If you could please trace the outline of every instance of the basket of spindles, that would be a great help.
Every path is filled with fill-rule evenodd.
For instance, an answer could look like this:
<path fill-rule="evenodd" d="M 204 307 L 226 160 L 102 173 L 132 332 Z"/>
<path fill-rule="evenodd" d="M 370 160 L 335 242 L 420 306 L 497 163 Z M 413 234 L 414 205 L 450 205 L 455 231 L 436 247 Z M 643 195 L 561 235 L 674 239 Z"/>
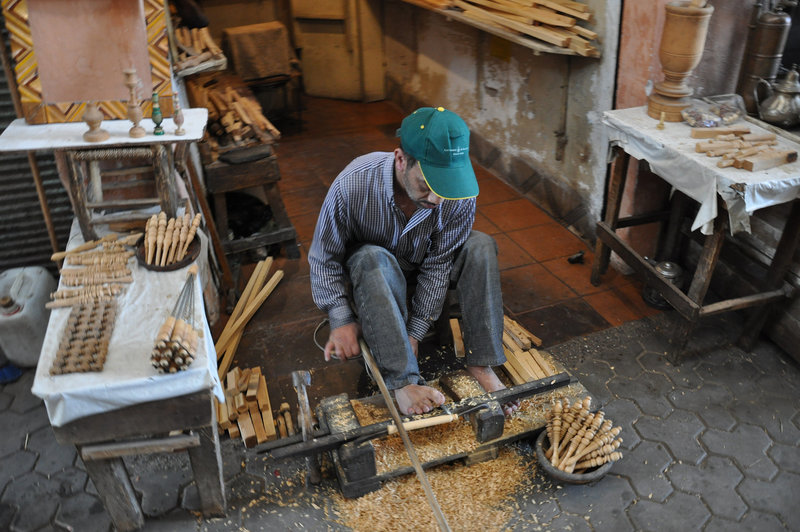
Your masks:
<path fill-rule="evenodd" d="M 157 271 L 171 271 L 183 268 L 196 259 L 200 250 L 200 240 L 195 236 L 201 221 L 201 216 L 198 212 L 193 218 L 188 213 L 171 219 L 163 211 L 153 215 L 147 220 L 144 235 L 137 250 L 136 257 L 140 264 L 147 269 Z"/>
<path fill-rule="evenodd" d="M 535 448 L 538 461 L 546 473 L 557 480 L 570 483 L 585 484 L 602 478 L 608 471 L 614 462 L 622 458 L 622 453 L 618 450 L 622 442 L 620 437 L 621 427 L 614 427 L 612 421 L 606 418 L 602 411 L 590 412 L 591 400 L 588 396 L 582 401 L 571 405 L 568 399 L 557 400 L 554 405 L 546 414 L 546 428 L 538 437 Z"/>

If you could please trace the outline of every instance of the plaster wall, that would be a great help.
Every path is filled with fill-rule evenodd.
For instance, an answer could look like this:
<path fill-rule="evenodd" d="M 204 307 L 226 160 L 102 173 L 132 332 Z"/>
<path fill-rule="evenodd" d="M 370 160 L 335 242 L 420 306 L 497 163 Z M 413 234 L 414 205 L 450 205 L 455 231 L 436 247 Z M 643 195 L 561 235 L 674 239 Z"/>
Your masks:
<path fill-rule="evenodd" d="M 551 54 L 536 55 L 533 51 L 430 11 L 399 2 L 386 2 L 385 7 L 385 44 L 387 67 L 387 89 L 389 96 L 409 111 L 421 105 L 444 106 L 460 114 L 470 126 L 473 142 L 472 152 L 478 161 L 587 239 L 593 239 L 595 222 L 600 218 L 605 187 L 607 143 L 600 120 L 602 111 L 612 108 L 614 89 L 620 7 L 619 0 L 588 0 L 596 19 L 591 27 L 600 34 L 602 57 L 597 59 Z"/>

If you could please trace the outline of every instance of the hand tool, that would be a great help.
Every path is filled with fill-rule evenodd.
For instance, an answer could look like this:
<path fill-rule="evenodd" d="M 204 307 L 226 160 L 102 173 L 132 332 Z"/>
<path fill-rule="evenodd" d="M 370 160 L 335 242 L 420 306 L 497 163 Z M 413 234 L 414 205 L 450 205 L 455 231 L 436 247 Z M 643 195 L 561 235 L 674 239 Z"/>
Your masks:
<path fill-rule="evenodd" d="M 314 422 L 310 408 L 306 386 L 310 385 L 310 373 L 304 370 L 292 372 L 293 385 L 298 396 L 298 403 L 299 407 L 298 416 L 298 423 L 300 427 L 302 439 L 306 442 L 313 438 L 314 433 L 313 428 Z M 311 484 L 319 484 L 321 481 L 321 472 L 317 455 L 306 456 L 308 480 Z"/>

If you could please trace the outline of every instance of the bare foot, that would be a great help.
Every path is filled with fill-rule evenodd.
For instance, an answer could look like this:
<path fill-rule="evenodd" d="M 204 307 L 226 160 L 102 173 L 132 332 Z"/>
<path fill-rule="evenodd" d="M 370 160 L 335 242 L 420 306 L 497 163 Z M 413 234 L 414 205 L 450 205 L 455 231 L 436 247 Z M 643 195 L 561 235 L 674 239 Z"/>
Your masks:
<path fill-rule="evenodd" d="M 434 408 L 441 405 L 445 402 L 445 398 L 442 393 L 431 387 L 414 384 L 410 384 L 402 388 L 395 390 L 395 396 L 400 412 L 405 415 L 428 413 Z"/>
<path fill-rule="evenodd" d="M 467 366 L 466 371 L 474 377 L 487 392 L 493 392 L 507 388 L 500 380 L 492 368 L 488 366 Z M 503 409 L 506 416 L 510 416 L 519 408 L 520 404 L 519 400 L 515 400 L 504 404 Z"/>

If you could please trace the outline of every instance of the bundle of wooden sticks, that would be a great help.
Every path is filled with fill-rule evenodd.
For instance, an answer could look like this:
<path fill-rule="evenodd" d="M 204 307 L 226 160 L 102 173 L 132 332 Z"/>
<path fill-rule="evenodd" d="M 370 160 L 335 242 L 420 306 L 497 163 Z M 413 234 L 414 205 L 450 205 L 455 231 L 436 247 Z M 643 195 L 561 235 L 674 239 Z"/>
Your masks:
<path fill-rule="evenodd" d="M 618 436 L 622 427 L 613 427 L 611 420 L 605 419 L 603 411 L 590 413 L 591 400 L 588 396 L 582 402 L 571 405 L 568 399 L 564 398 L 556 403 L 546 414 L 547 423 L 546 428 L 550 447 L 546 450 L 545 455 L 555 467 L 568 473 L 580 473 L 587 469 L 596 467 L 622 458 L 622 453 L 617 451 L 622 442 Z"/>
<path fill-rule="evenodd" d="M 196 277 L 197 265 L 192 265 L 189 269 L 187 278 L 179 295 L 174 308 L 163 324 L 157 334 L 154 347 L 151 353 L 151 362 L 154 368 L 163 373 L 174 373 L 188 368 L 196 356 L 199 339 L 199 335 L 194 325 L 194 281 Z"/>
<path fill-rule="evenodd" d="M 201 220 L 201 213 L 196 214 L 192 220 L 188 213 L 181 217 L 167 219 L 167 215 L 163 211 L 156 215 L 152 216 L 147 220 L 144 241 L 145 260 L 147 265 L 165 266 L 180 262 L 185 256 L 189 247 L 195 236 Z"/>

